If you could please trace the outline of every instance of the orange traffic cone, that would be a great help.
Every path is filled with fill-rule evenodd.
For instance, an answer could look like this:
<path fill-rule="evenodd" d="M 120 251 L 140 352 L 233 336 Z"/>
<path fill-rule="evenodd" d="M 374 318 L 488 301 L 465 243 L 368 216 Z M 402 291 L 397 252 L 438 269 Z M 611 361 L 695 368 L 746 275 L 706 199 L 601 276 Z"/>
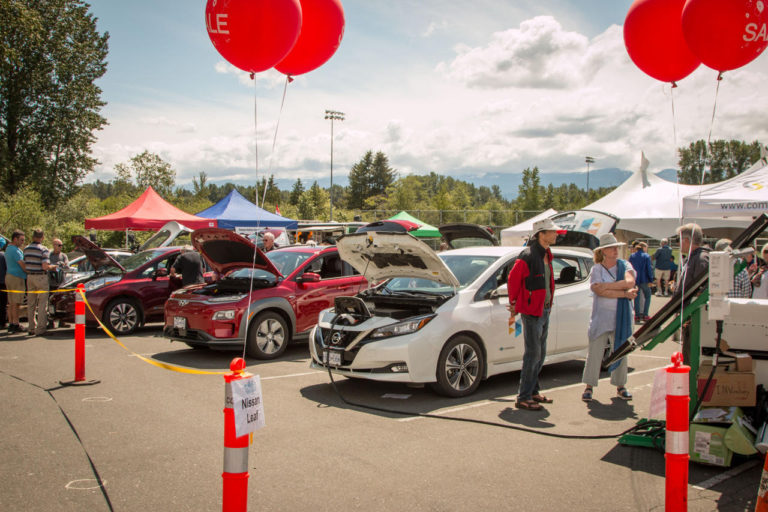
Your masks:
<path fill-rule="evenodd" d="M 768 512 L 768 455 L 766 458 L 758 490 L 757 502 L 756 503 L 755 512 Z"/>

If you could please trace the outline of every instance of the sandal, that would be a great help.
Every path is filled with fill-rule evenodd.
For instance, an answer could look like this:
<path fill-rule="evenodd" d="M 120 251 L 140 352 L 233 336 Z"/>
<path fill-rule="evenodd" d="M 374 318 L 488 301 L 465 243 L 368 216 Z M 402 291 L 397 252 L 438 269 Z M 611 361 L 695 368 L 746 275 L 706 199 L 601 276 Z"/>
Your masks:
<path fill-rule="evenodd" d="M 627 400 L 632 400 L 632 395 L 625 387 L 621 387 L 617 389 L 617 395 L 620 399 Z"/>
<path fill-rule="evenodd" d="M 585 390 L 582 395 L 582 399 L 583 401 L 588 402 L 592 401 L 593 389 L 590 387 Z"/>
<path fill-rule="evenodd" d="M 540 410 L 543 408 L 540 404 L 533 400 L 519 400 L 516 402 L 516 406 L 518 409 L 533 410 Z"/>
<path fill-rule="evenodd" d="M 547 403 L 545 404 L 553 403 L 553 399 L 551 399 L 543 395 L 539 394 L 535 395 L 533 395 L 532 398 L 535 402 L 540 403 Z"/>

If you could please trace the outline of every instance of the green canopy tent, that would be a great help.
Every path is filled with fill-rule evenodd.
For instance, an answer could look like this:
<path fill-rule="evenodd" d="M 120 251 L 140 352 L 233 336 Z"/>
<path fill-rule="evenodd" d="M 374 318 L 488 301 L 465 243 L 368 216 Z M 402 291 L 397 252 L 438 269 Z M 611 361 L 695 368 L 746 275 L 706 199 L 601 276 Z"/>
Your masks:
<path fill-rule="evenodd" d="M 388 220 L 407 220 L 419 224 L 420 228 L 409 233 L 420 238 L 439 238 L 441 235 L 437 228 L 422 221 L 416 218 L 404 211 L 403 210 Z"/>

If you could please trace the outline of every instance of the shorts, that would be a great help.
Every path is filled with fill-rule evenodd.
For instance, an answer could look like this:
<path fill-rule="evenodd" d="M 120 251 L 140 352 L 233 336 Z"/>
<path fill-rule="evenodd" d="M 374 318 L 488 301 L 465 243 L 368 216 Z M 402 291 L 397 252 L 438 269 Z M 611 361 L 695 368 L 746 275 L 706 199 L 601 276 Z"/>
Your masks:
<path fill-rule="evenodd" d="M 23 304 L 26 290 L 26 280 L 10 274 L 6 274 L 6 286 L 9 291 L 8 296 L 8 304 Z M 22 293 L 9 292 L 12 290 L 22 291 Z"/>
<path fill-rule="evenodd" d="M 662 279 L 666 281 L 669 281 L 670 275 L 670 270 L 665 270 L 655 269 L 654 271 L 656 280 L 661 279 Z"/>

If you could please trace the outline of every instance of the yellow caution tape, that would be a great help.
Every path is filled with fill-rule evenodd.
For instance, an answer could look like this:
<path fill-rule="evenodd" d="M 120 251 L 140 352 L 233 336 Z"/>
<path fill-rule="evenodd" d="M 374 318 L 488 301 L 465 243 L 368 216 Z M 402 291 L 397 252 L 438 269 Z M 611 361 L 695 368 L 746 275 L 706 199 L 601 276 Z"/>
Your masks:
<path fill-rule="evenodd" d="M 31 294 L 38 293 L 36 294 L 49 293 L 59 293 L 77 291 L 77 289 L 65 288 L 66 289 L 44 290 L 27 291 L 17 290 L 6 290 L 0 289 L 0 292 L 13 293 L 22 293 Z"/>
<path fill-rule="evenodd" d="M 104 332 L 120 346 L 134 356 L 151 365 L 168 370 L 189 374 L 210 375 L 223 375 L 229 372 L 217 372 L 196 370 L 159 362 L 145 357 L 132 351 L 121 342 L 111 332 L 101 321 L 95 313 L 87 300 L 86 296 L 84 291 L 80 291 L 81 295 L 85 304 Z"/>

